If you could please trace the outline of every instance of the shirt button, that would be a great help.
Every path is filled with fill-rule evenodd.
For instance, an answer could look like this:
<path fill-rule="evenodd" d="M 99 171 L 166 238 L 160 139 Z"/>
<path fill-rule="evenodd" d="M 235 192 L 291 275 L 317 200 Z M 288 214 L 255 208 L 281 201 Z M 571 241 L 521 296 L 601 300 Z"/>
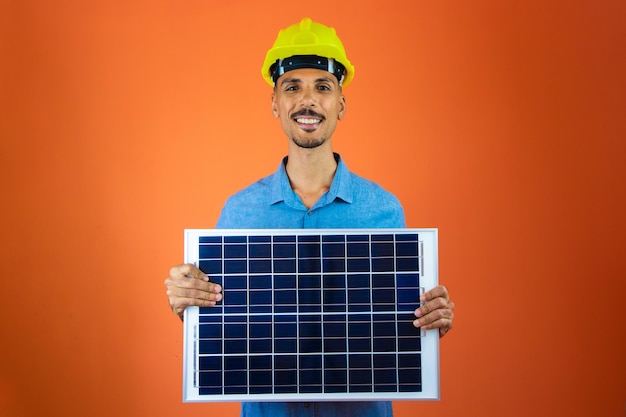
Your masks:
<path fill-rule="evenodd" d="M 307 408 L 309 408 L 309 403 L 304 403 L 304 407 Z"/>
<path fill-rule="evenodd" d="M 310 216 L 314 213 L 312 211 L 308 211 L 307 215 L 308 213 L 308 216 Z"/>

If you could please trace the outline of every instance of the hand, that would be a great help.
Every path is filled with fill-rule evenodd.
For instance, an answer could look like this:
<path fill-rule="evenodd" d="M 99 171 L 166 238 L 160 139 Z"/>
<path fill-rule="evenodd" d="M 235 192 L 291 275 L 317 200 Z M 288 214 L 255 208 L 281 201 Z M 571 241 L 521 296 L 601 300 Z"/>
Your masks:
<path fill-rule="evenodd" d="M 218 301 L 222 300 L 221 286 L 210 282 L 209 277 L 192 264 L 185 264 L 173 267 L 170 271 L 170 275 L 164 282 L 167 288 L 167 294 L 172 311 L 182 318 L 185 308 L 189 306 L 199 306 L 203 307 L 214 306 Z"/>
<path fill-rule="evenodd" d="M 421 328 L 425 330 L 435 329 L 439 329 L 439 336 L 442 337 L 452 328 L 454 303 L 450 301 L 448 291 L 446 287 L 440 285 L 431 290 L 424 293 L 420 298 L 423 305 L 414 311 L 417 318 L 413 323 L 415 327 Z"/>

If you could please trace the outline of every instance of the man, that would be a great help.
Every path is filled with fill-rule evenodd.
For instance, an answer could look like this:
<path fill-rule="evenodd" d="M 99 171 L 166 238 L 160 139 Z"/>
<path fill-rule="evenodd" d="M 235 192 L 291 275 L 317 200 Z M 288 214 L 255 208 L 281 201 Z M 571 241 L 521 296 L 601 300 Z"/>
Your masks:
<path fill-rule="evenodd" d="M 288 140 L 288 153 L 276 172 L 230 197 L 223 208 L 217 224 L 217 228 L 406 228 L 402 206 L 394 196 L 377 185 L 350 172 L 341 157 L 332 151 L 331 140 L 338 121 L 346 115 L 346 104 L 342 89 L 350 83 L 354 75 L 354 68 L 346 56 L 344 47 L 333 29 L 307 19 L 280 31 L 272 49 L 268 51 L 262 70 L 264 78 L 274 87 L 272 98 L 272 114 L 279 120 Z M 243 403 L 241 416 L 294 416 L 367 417 L 392 416 L 391 402 L 372 402 L 264 403 Z M 171 308 L 180 317 L 188 306 L 213 306 L 222 299 L 221 288 L 194 266 L 188 264 L 174 267 L 165 282 Z M 424 305 L 416 310 L 414 325 L 427 330 L 437 328 L 441 337 L 452 327 L 454 306 L 444 286 L 439 286 L 423 294 Z"/>

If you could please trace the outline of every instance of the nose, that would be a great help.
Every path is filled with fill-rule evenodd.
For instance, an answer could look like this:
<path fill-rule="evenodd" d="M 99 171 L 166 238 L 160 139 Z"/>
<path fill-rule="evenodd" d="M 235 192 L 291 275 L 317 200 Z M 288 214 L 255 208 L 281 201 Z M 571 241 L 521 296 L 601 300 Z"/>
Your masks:
<path fill-rule="evenodd" d="M 300 103 L 301 107 L 315 107 L 316 105 L 316 100 L 315 95 L 313 90 L 309 88 L 304 88 L 301 90 L 302 94 L 300 99 Z"/>

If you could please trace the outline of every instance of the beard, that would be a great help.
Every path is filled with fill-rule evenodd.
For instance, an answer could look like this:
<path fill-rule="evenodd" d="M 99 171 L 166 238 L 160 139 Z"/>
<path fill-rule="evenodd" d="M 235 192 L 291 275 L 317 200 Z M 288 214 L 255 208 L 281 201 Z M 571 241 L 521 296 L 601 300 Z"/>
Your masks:
<path fill-rule="evenodd" d="M 293 136 L 292 139 L 293 143 L 297 146 L 304 149 L 312 149 L 316 148 L 320 146 L 326 142 L 326 138 L 324 137 L 318 138 L 314 138 L 306 140 L 300 139 Z"/>

